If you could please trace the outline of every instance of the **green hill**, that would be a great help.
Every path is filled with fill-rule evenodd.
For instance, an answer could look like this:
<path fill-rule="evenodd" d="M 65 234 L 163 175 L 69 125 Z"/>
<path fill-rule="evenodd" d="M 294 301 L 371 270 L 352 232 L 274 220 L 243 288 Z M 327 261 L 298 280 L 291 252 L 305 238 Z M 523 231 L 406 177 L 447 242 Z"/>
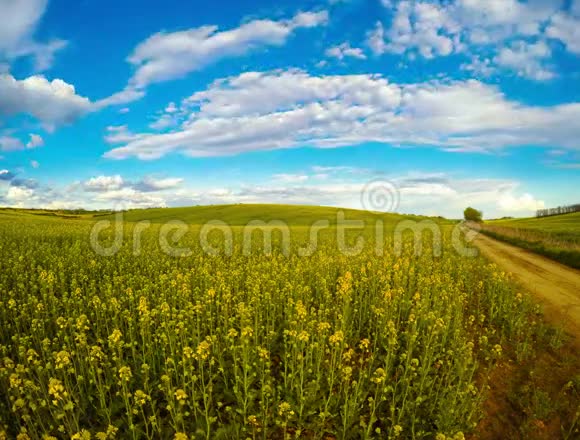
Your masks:
<path fill-rule="evenodd" d="M 244 226 L 255 219 L 267 223 L 271 221 L 282 221 L 293 227 L 307 227 L 320 220 L 328 220 L 331 225 L 336 225 L 339 213 L 343 213 L 345 220 L 363 220 L 366 226 L 374 225 L 377 220 L 382 220 L 387 227 L 405 219 L 419 221 L 426 219 L 435 221 L 440 224 L 453 224 L 457 222 L 439 217 L 429 217 L 388 213 L 378 213 L 360 210 L 304 205 L 242 204 L 234 205 L 217 205 L 169 208 L 134 209 L 122 212 L 123 221 L 130 223 L 149 221 L 155 224 L 160 224 L 175 220 L 182 221 L 190 225 L 202 225 L 213 220 L 223 221 L 231 226 Z M 104 211 L 92 211 L 38 210 L 7 208 L 0 208 L 0 221 L 11 223 L 21 221 L 38 223 L 40 221 L 51 223 L 60 222 L 64 220 L 85 223 L 89 221 L 108 220 L 114 220 L 117 214 Z"/>
<path fill-rule="evenodd" d="M 161 223 L 173 220 L 180 220 L 188 224 L 203 224 L 212 220 L 221 220 L 233 226 L 242 226 L 253 220 L 268 222 L 274 220 L 281 220 L 293 226 L 308 226 L 319 220 L 327 220 L 332 224 L 336 224 L 338 212 L 342 211 L 347 220 L 375 221 L 380 218 L 387 223 L 391 223 L 409 218 L 421 219 L 421 217 L 408 215 L 375 213 L 366 211 L 328 207 L 293 205 L 246 204 L 218 205 L 177 208 L 163 208 L 132 210 L 122 213 L 126 222 L 136 222 L 148 220 L 154 223 Z M 114 215 L 98 217 L 101 219 L 113 219 Z"/>
<path fill-rule="evenodd" d="M 535 218 L 528 218 L 490 221 L 485 223 L 493 225 L 517 228 L 542 230 L 550 232 L 562 232 L 569 233 L 576 232 L 580 233 L 580 212 L 572 213 L 546 217 Z"/>
<path fill-rule="evenodd" d="M 493 237 L 535 252 L 575 268 L 580 268 L 580 212 L 560 215 L 536 218 L 512 219 L 489 221 L 483 224 L 483 232 Z"/>

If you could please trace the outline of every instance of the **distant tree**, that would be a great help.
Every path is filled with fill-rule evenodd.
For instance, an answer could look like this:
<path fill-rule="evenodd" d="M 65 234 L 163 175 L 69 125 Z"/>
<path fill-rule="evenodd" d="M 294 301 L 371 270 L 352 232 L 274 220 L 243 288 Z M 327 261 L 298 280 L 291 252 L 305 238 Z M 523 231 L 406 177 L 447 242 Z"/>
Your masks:
<path fill-rule="evenodd" d="M 483 213 L 482 212 L 471 207 L 469 207 L 465 209 L 464 213 L 464 217 L 466 221 L 481 222 L 482 222 Z"/>

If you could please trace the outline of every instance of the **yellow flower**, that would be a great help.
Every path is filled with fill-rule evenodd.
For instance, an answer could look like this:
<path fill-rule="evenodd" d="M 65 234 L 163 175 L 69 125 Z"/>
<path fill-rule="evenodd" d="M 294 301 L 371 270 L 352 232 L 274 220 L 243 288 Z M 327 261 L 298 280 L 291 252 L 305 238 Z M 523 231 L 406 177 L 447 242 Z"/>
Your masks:
<path fill-rule="evenodd" d="M 36 360 L 38 357 L 39 356 L 37 352 L 33 349 L 29 349 L 27 352 L 27 358 L 28 362 L 32 362 Z"/>
<path fill-rule="evenodd" d="M 342 356 L 343 360 L 346 363 L 350 362 L 355 352 L 352 348 L 344 352 Z"/>
<path fill-rule="evenodd" d="M 116 328 L 108 338 L 109 341 L 111 345 L 116 345 L 120 343 L 123 335 L 121 331 L 117 329 Z"/>
<path fill-rule="evenodd" d="M 329 340 L 331 344 L 336 345 L 337 345 L 344 340 L 344 335 L 342 331 L 338 331 L 331 335 L 329 339 Z"/>
<path fill-rule="evenodd" d="M 298 316 L 301 320 L 304 320 L 305 319 L 307 315 L 307 311 L 305 306 L 303 305 L 302 301 L 298 301 L 296 304 L 296 309 Z"/>
<path fill-rule="evenodd" d="M 22 384 L 22 380 L 16 373 L 12 373 L 9 378 L 10 386 L 10 388 L 19 388 Z"/>
<path fill-rule="evenodd" d="M 278 414 L 283 417 L 290 417 L 294 415 L 294 411 L 292 409 L 291 411 L 291 406 L 288 402 L 283 402 L 279 404 L 278 410 Z"/>
<path fill-rule="evenodd" d="M 109 425 L 106 432 L 100 432 L 95 435 L 95 437 L 99 440 L 114 440 L 119 429 L 112 425 Z"/>
<path fill-rule="evenodd" d="M 78 433 L 74 434 L 71 438 L 71 440 L 90 440 L 91 438 L 91 433 L 88 431 L 83 429 Z"/>
<path fill-rule="evenodd" d="M 55 378 L 49 378 L 49 385 L 48 389 L 49 395 L 53 398 L 52 402 L 54 405 L 58 405 L 58 402 L 65 399 L 68 395 L 61 381 Z"/>
<path fill-rule="evenodd" d="M 366 350 L 369 349 L 370 345 L 370 340 L 366 338 L 364 339 L 362 339 L 359 344 L 359 348 L 362 350 Z"/>
<path fill-rule="evenodd" d="M 183 350 L 183 354 L 185 358 L 190 359 L 193 357 L 194 353 L 192 348 L 188 346 L 185 346 Z"/>
<path fill-rule="evenodd" d="M 270 355 L 268 350 L 262 347 L 258 347 L 258 354 L 260 358 L 265 360 L 269 359 Z"/>
<path fill-rule="evenodd" d="M 140 314 L 145 316 L 149 314 L 149 311 L 147 299 L 146 297 L 141 296 L 139 300 L 139 303 L 138 310 Z"/>
<path fill-rule="evenodd" d="M 346 366 L 342 368 L 342 377 L 345 382 L 349 382 L 351 378 L 353 370 L 352 367 L 348 366 Z"/>
<path fill-rule="evenodd" d="M 140 406 L 144 406 L 150 398 L 150 396 L 145 393 L 145 392 L 141 390 L 137 390 L 134 395 L 135 402 Z"/>
<path fill-rule="evenodd" d="M 100 363 L 105 357 L 105 355 L 103 351 L 100 346 L 94 345 L 95 346 L 91 346 L 89 353 L 89 361 L 93 363 Z"/>
<path fill-rule="evenodd" d="M 338 281 L 338 287 L 337 292 L 339 296 L 345 297 L 351 292 L 352 288 L 352 276 L 351 272 L 347 271 L 344 275 L 345 276 L 340 277 Z"/>
<path fill-rule="evenodd" d="M 198 358 L 202 360 L 206 360 L 209 355 L 210 351 L 210 346 L 209 342 L 206 341 L 202 341 L 198 346 L 196 350 Z"/>
<path fill-rule="evenodd" d="M 178 389 L 174 394 L 176 399 L 179 403 L 179 404 L 184 405 L 186 400 L 188 397 L 187 393 L 182 389 Z"/>
<path fill-rule="evenodd" d="M 130 380 L 132 377 L 132 373 L 130 367 L 126 366 L 124 366 L 120 368 L 118 373 L 120 378 L 122 382 L 126 382 Z"/>
<path fill-rule="evenodd" d="M 70 355 L 67 351 L 64 350 L 59 352 L 55 355 L 55 360 L 57 370 L 58 369 L 62 369 L 70 365 L 71 364 Z"/>
<path fill-rule="evenodd" d="M 386 377 L 386 373 L 384 369 L 382 368 L 378 368 L 374 373 L 372 379 L 371 377 L 371 381 L 377 384 L 383 383 L 385 381 Z"/>
<path fill-rule="evenodd" d="M 174 440 L 188 440 L 188 436 L 184 433 L 180 432 L 176 433 L 175 432 Z"/>
<path fill-rule="evenodd" d="M 298 335 L 298 340 L 299 340 L 303 342 L 307 342 L 308 341 L 310 336 L 308 332 L 304 331 L 301 331 Z"/>

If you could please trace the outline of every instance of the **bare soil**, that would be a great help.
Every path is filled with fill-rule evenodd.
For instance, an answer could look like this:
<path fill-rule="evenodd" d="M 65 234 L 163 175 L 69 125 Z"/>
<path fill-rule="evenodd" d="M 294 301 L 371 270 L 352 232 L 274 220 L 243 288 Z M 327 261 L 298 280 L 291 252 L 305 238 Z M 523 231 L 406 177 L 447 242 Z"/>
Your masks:
<path fill-rule="evenodd" d="M 561 328 L 569 335 L 558 348 L 545 343 L 537 348 L 535 356 L 523 362 L 508 360 L 496 366 L 490 378 L 490 389 L 484 407 L 485 416 L 477 427 L 474 439 L 483 440 L 508 439 L 543 440 L 562 439 L 580 439 L 580 422 L 578 418 L 580 409 L 580 271 L 573 269 L 531 252 L 479 234 L 474 242 L 484 256 L 507 272 L 511 273 L 516 281 L 542 304 L 546 322 Z"/>
<path fill-rule="evenodd" d="M 551 323 L 561 327 L 580 341 L 580 271 L 563 265 L 547 258 L 517 247 L 495 240 L 480 233 L 475 240 L 475 243 L 484 255 L 507 272 L 512 273 L 515 279 L 527 290 L 534 295 L 543 306 L 546 318 Z"/>

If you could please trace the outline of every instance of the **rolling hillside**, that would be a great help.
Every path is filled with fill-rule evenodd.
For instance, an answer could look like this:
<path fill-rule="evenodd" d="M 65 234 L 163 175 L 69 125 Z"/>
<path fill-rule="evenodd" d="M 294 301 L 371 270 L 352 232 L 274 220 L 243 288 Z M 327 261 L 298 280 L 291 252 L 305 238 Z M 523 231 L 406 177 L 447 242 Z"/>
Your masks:
<path fill-rule="evenodd" d="M 502 220 L 496 220 L 485 223 L 496 226 L 502 226 L 515 228 L 534 229 L 542 230 L 552 232 L 562 232 L 571 233 L 576 232 L 580 234 L 580 212 L 574 213 L 538 218 L 529 218 Z"/>
<path fill-rule="evenodd" d="M 420 219 L 421 217 L 407 215 L 393 214 L 373 213 L 366 211 L 328 207 L 293 205 L 239 204 L 237 205 L 218 205 L 177 208 L 166 208 L 131 210 L 124 213 L 124 220 L 128 222 L 136 222 L 148 220 L 154 223 L 161 223 L 172 220 L 181 220 L 188 224 L 203 224 L 212 220 L 221 220 L 233 226 L 242 226 L 253 220 L 260 220 L 266 222 L 273 220 L 281 220 L 293 226 L 308 226 L 319 220 L 327 220 L 332 224 L 336 224 L 338 211 L 343 211 L 347 220 L 353 220 L 374 221 L 380 218 L 387 223 L 413 218 Z M 101 219 L 113 219 L 114 215 L 99 217 Z"/>

